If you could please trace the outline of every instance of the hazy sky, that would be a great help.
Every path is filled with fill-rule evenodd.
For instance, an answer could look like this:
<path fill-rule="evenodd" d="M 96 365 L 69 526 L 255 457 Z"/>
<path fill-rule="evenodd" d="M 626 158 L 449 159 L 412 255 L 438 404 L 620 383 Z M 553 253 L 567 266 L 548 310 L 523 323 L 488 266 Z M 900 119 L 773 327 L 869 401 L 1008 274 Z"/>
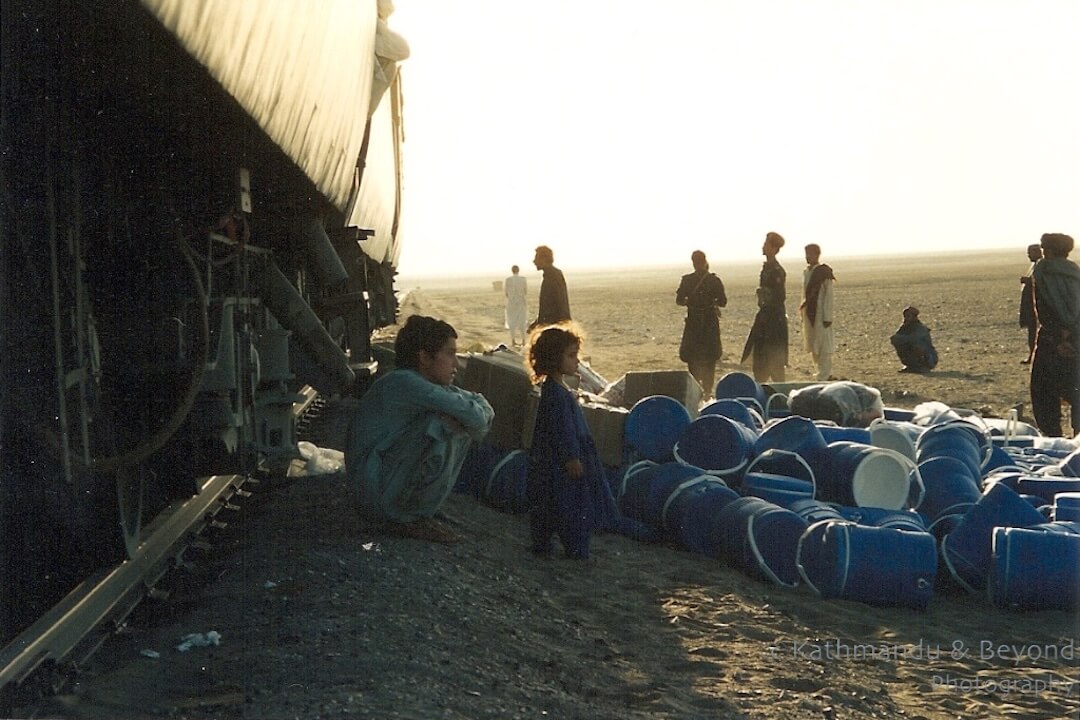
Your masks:
<path fill-rule="evenodd" d="M 550 244 L 562 269 L 687 263 L 692 249 L 703 248 L 713 261 L 753 259 L 767 230 L 777 230 L 789 240 L 780 260 L 801 258 L 803 244 L 820 242 L 826 256 L 1010 247 L 1022 248 L 1048 230 L 1080 235 L 1080 0 L 470 0 L 398 0 L 389 24 L 410 42 L 412 55 L 402 66 L 405 100 L 403 247 L 399 268 L 404 275 L 503 273 L 515 262 L 530 272 L 534 246 Z"/>

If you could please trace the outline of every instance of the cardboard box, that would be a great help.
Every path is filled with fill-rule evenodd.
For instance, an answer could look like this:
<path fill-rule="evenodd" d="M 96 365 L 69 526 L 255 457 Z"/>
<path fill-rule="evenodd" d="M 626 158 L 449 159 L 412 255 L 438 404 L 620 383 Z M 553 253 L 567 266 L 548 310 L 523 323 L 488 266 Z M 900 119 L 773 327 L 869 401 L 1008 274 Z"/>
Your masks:
<path fill-rule="evenodd" d="M 524 368 L 522 356 L 511 351 L 495 351 L 488 354 L 470 354 L 464 372 L 457 384 L 464 389 L 483 394 L 495 411 L 492 429 L 485 440 L 503 451 L 521 448 L 522 435 L 525 423 L 526 400 L 533 387 Z"/>
<path fill-rule="evenodd" d="M 691 417 L 696 417 L 703 395 L 702 388 L 687 370 L 667 370 L 665 371 L 634 371 L 626 373 L 623 406 L 631 409 L 639 399 L 653 395 L 661 395 L 673 398 L 683 404 L 690 413 Z"/>
<path fill-rule="evenodd" d="M 622 459 L 624 423 L 629 411 L 624 408 L 603 403 L 595 403 L 587 402 L 582 405 L 583 414 L 597 448 L 602 463 L 611 466 L 620 466 Z M 531 449 L 536 415 L 539 399 L 539 392 L 531 392 L 526 401 L 526 409 L 522 439 L 522 448 Z"/>
<path fill-rule="evenodd" d="M 530 392 L 526 399 L 525 414 L 521 442 L 521 447 L 527 450 L 531 449 L 537 410 L 540 396 L 538 388 L 533 388 Z"/>
<path fill-rule="evenodd" d="M 624 437 L 623 433 L 625 421 L 629 413 L 626 408 L 598 403 L 585 403 L 582 408 L 586 421 L 598 450 L 599 455 L 602 463 L 609 466 L 621 466 L 622 458 Z"/>

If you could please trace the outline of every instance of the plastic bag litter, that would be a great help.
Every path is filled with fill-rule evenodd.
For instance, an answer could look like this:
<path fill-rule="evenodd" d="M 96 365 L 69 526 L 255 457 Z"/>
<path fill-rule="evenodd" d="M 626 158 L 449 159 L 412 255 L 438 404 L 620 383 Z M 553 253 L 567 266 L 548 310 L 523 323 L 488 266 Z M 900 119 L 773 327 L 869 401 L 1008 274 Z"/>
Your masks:
<path fill-rule="evenodd" d="M 1072 439 L 1061 437 L 1036 437 L 1033 441 L 1033 447 L 1044 450 L 1068 451 L 1069 452 L 1080 448 L 1080 434 L 1076 438 Z"/>
<path fill-rule="evenodd" d="M 815 420 L 826 420 L 831 421 L 842 427 L 867 427 L 873 420 L 884 416 L 884 407 L 879 389 L 846 380 L 825 384 L 811 385 L 791 392 L 788 401 L 790 412 Z"/>
<path fill-rule="evenodd" d="M 595 371 L 587 361 L 581 361 L 578 366 L 579 388 L 584 391 L 597 395 L 601 395 L 605 390 L 608 385 L 608 381 Z"/>
<path fill-rule="evenodd" d="M 202 633 L 191 633 L 184 636 L 180 644 L 175 647 L 179 652 L 186 652 L 193 647 L 203 647 L 212 645 L 217 646 L 220 642 L 220 634 L 216 631 L 210 631 L 204 634 Z"/>
<path fill-rule="evenodd" d="M 957 412 L 952 408 L 945 404 L 939 401 L 929 401 L 919 404 L 913 409 L 914 415 L 912 422 L 917 425 L 927 426 L 944 423 L 953 420 L 961 419 L 961 414 Z"/>
<path fill-rule="evenodd" d="M 339 472 L 344 468 L 344 452 L 330 448 L 320 448 L 309 442 L 301 441 L 298 445 L 301 457 L 307 461 L 302 472 L 297 474 L 308 476 L 331 474 Z"/>
<path fill-rule="evenodd" d="M 625 398 L 625 389 L 626 377 L 624 375 L 605 386 L 599 395 L 603 398 L 611 405 L 618 406 L 622 406 Z"/>

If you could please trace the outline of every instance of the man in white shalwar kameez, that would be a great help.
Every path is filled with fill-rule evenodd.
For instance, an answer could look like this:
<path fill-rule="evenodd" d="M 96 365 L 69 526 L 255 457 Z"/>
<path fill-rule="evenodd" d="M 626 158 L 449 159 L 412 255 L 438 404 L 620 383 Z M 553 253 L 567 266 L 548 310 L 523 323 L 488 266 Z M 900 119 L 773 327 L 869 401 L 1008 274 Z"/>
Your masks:
<path fill-rule="evenodd" d="M 817 380 L 831 380 L 832 357 L 835 345 L 833 325 L 833 304 L 835 278 L 832 268 L 820 262 L 821 248 L 816 244 L 805 245 L 805 257 L 807 265 L 803 273 L 804 297 L 800 307 L 805 348 L 811 353 L 817 369 Z"/>
<path fill-rule="evenodd" d="M 513 274 L 504 280 L 504 290 L 506 301 L 505 312 L 506 326 L 510 333 L 512 346 L 524 345 L 528 321 L 527 296 L 527 282 L 525 277 L 519 275 L 519 266 L 513 264 L 512 269 Z"/>

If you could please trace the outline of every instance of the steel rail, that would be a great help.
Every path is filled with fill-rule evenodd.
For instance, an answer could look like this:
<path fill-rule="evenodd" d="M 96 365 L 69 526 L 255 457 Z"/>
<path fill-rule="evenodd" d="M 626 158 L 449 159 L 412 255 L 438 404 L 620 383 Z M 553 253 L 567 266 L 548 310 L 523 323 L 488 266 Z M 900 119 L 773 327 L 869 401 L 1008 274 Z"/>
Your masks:
<path fill-rule="evenodd" d="M 198 494 L 185 501 L 173 503 L 155 518 L 156 529 L 140 544 L 133 557 L 110 569 L 99 571 L 82 582 L 55 606 L 0 651 L 0 688 L 6 688 L 9 683 L 20 685 L 45 662 L 50 660 L 58 665 L 69 657 L 95 628 L 110 620 L 118 624 L 123 620 L 194 539 L 202 522 L 213 516 L 247 479 L 241 475 L 220 475 L 207 478 Z M 84 660 L 101 644 L 99 640 L 79 661 Z"/>
<path fill-rule="evenodd" d="M 87 578 L 47 612 L 0 650 L 0 693 L 7 694 L 26 683 L 44 664 L 78 670 L 111 633 L 103 631 L 94 636 L 94 630 L 110 623 L 113 628 L 117 628 L 169 569 L 182 564 L 183 552 L 198 540 L 198 535 L 222 508 L 231 507 L 228 502 L 250 478 L 243 475 L 216 475 L 203 479 L 199 493 L 190 498 L 173 503 L 155 517 L 144 529 L 146 536 L 132 557 L 111 568 L 99 570 Z M 298 392 L 304 398 L 293 405 L 293 416 L 300 418 L 311 409 L 318 396 L 313 388 L 306 386 Z"/>

